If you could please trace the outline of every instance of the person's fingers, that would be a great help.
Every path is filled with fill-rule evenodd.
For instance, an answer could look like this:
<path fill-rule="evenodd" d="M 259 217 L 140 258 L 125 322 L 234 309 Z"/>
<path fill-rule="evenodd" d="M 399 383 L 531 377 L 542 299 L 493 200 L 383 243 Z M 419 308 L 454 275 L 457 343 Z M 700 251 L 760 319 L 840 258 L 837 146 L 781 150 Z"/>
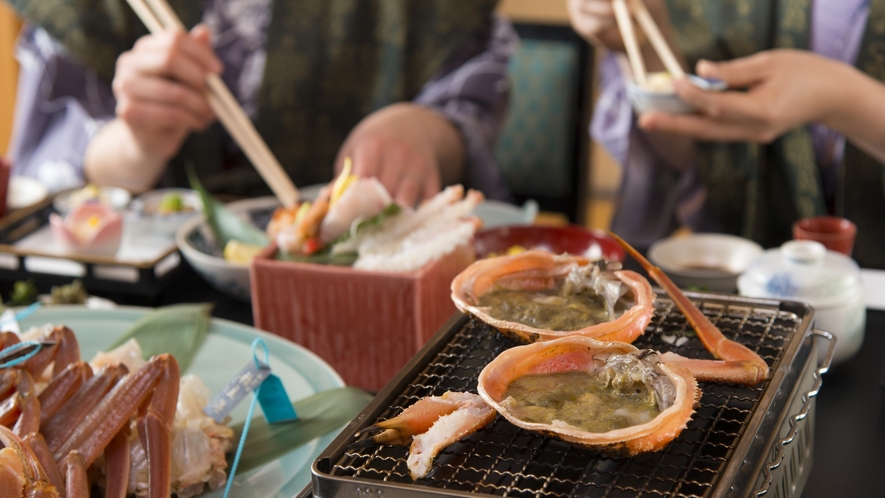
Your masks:
<path fill-rule="evenodd" d="M 354 144 L 352 149 L 352 174 L 362 177 L 377 177 L 380 166 L 382 150 L 380 146 L 377 142 L 369 140 L 364 140 Z M 392 185 L 384 184 L 389 190 Z"/>
<path fill-rule="evenodd" d="M 192 28 L 189 39 L 196 43 L 184 43 L 185 39 L 182 39 L 182 48 L 192 57 L 203 65 L 207 71 L 219 74 L 223 71 L 223 64 L 212 49 L 211 40 L 212 33 L 207 26 L 200 24 Z"/>
<path fill-rule="evenodd" d="M 171 106 L 177 106 L 194 115 L 197 120 L 207 125 L 213 121 L 215 116 L 204 93 L 199 92 L 190 87 L 163 78 L 155 77 L 129 78 L 124 76 L 115 80 L 113 84 L 115 95 L 124 96 L 132 100 L 143 100 Z"/>
<path fill-rule="evenodd" d="M 395 190 L 392 195 L 395 201 L 402 206 L 407 207 L 414 207 L 419 199 L 419 194 L 421 190 L 421 179 L 419 174 L 407 171 L 404 171 L 400 177 Z"/>
<path fill-rule="evenodd" d="M 738 92 L 715 92 L 702 90 L 687 80 L 678 80 L 673 82 L 677 93 L 682 100 L 694 106 L 701 113 L 716 119 L 739 120 L 749 120 L 758 119 L 756 106 L 758 105 L 749 94 Z"/>
<path fill-rule="evenodd" d="M 185 34 L 169 32 L 151 37 L 146 37 L 139 41 L 137 48 L 121 57 L 121 64 L 137 72 L 159 75 L 181 81 L 197 89 L 204 89 L 206 76 L 221 69 L 220 64 L 208 48 L 197 42 Z"/>
<path fill-rule="evenodd" d="M 439 174 L 427 174 L 423 179 L 423 191 L 419 202 L 431 198 L 440 192 L 441 188 L 441 180 Z M 432 172 L 438 171 L 435 165 L 434 166 Z"/>
<path fill-rule="evenodd" d="M 737 59 L 731 61 L 715 63 L 707 60 L 700 60 L 696 67 L 697 74 L 703 77 L 720 79 L 728 83 L 730 88 L 743 88 L 751 86 L 763 81 L 768 73 L 767 69 L 770 63 L 770 54 L 758 54 L 753 56 Z"/>
<path fill-rule="evenodd" d="M 116 112 L 117 116 L 134 128 L 150 130 L 171 129 L 200 130 L 205 128 L 206 124 L 195 116 L 178 106 L 170 105 L 164 103 L 123 98 L 117 101 Z"/>

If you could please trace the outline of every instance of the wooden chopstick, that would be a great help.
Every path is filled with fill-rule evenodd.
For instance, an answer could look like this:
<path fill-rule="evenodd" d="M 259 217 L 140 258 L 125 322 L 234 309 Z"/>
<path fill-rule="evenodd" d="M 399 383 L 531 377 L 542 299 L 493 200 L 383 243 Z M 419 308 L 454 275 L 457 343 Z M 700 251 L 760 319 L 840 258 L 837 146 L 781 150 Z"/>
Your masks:
<path fill-rule="evenodd" d="M 632 5 L 633 11 L 639 25 L 645 33 L 661 60 L 667 70 L 673 78 L 680 79 L 685 78 L 685 73 L 681 65 L 669 46 L 643 1 L 641 0 L 630 0 Z"/>
<path fill-rule="evenodd" d="M 636 83 L 640 85 L 645 85 L 647 80 L 646 72 L 646 68 L 640 52 L 630 13 L 626 4 L 625 0 L 613 0 L 612 5 L 614 9 L 617 24 L 621 33 Z"/>
<path fill-rule="evenodd" d="M 250 119 L 218 75 L 212 74 L 206 78 L 209 89 L 209 102 L 219 119 L 249 159 L 282 204 L 287 207 L 293 207 L 298 201 L 298 191 L 273 154 L 255 129 Z M 127 0 L 130 5 L 151 33 L 157 33 L 167 30 L 185 31 L 185 27 L 165 0 Z"/>

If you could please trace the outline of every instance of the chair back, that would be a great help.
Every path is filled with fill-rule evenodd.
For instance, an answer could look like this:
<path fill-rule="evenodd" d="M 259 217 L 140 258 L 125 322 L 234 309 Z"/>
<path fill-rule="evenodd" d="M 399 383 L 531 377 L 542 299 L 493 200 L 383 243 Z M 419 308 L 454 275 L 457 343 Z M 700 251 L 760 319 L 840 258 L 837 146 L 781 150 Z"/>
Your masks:
<path fill-rule="evenodd" d="M 496 154 L 502 173 L 519 204 L 530 198 L 537 200 L 542 210 L 565 213 L 573 223 L 583 221 L 587 177 L 589 141 L 588 130 L 590 99 L 588 93 L 592 63 L 592 50 L 569 26 L 548 26 L 517 24 L 516 28 L 521 40 L 520 45 L 510 62 L 511 99 L 506 120 L 497 144 Z"/>

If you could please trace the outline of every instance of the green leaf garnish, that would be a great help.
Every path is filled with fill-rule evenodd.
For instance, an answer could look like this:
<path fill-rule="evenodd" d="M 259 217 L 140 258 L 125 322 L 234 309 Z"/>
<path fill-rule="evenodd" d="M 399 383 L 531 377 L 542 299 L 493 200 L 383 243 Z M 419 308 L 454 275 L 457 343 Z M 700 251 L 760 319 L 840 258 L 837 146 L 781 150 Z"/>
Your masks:
<path fill-rule="evenodd" d="M 264 232 L 227 209 L 223 204 L 212 197 L 205 189 L 199 181 L 192 167 L 188 166 L 188 175 L 191 186 L 200 195 L 203 205 L 203 212 L 217 243 L 222 250 L 230 240 L 236 240 L 243 243 L 261 246 L 265 246 L 270 242 Z"/>
<path fill-rule="evenodd" d="M 298 419 L 288 422 L 270 425 L 261 416 L 252 419 L 238 468 L 238 474 L 243 473 L 275 460 L 316 438 L 341 427 L 352 420 L 374 397 L 370 394 L 354 387 L 345 387 L 318 393 L 293 403 Z M 244 424 L 241 423 L 231 428 L 235 431 L 234 442 L 239 440 Z M 233 452 L 227 456 L 233 458 Z"/>
<path fill-rule="evenodd" d="M 175 357 L 178 362 L 180 371 L 185 373 L 201 346 L 209 327 L 212 304 L 182 304 L 158 308 L 140 317 L 133 326 L 110 345 L 107 350 L 115 349 L 133 337 L 138 342 L 146 359 L 159 354 L 168 353 Z"/>

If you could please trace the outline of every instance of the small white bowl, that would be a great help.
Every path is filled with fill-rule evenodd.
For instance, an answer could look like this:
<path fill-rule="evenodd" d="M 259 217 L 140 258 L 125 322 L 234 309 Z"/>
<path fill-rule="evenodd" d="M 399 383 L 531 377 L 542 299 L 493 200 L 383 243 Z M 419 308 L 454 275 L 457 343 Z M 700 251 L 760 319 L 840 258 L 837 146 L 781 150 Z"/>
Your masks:
<path fill-rule="evenodd" d="M 215 288 L 240 301 L 251 302 L 251 294 L 249 266 L 233 263 L 224 259 L 221 248 L 217 246 L 212 232 L 203 216 L 197 216 L 181 225 L 176 235 L 176 243 L 184 258 L 195 271 Z M 256 218 L 262 218 L 265 224 L 279 204 L 275 197 L 262 197 L 230 203 L 226 207 L 231 211 L 252 220 L 258 225 L 264 224 Z"/>
<path fill-rule="evenodd" d="M 651 262 L 661 268 L 679 287 L 716 292 L 733 293 L 737 292 L 737 278 L 764 252 L 762 247 L 750 240 L 735 236 L 722 234 L 694 234 L 684 237 L 675 237 L 661 240 L 655 243 L 649 248 L 648 257 Z"/>
<path fill-rule="evenodd" d="M 173 237 L 183 223 L 196 217 L 202 212 L 202 203 L 198 194 L 193 190 L 178 188 L 168 188 L 150 191 L 136 197 L 132 203 L 132 208 L 137 217 L 141 220 L 147 221 L 151 231 L 166 236 Z M 167 213 L 159 213 L 159 208 L 166 195 L 178 194 L 182 201 L 183 210 L 179 212 Z"/>
<path fill-rule="evenodd" d="M 658 111 L 670 114 L 689 114 L 694 113 L 696 109 L 690 104 L 684 101 L 676 94 L 675 90 L 658 90 L 645 88 L 629 80 L 626 85 L 628 98 L 636 112 L 640 115 L 652 111 Z M 721 92 L 727 90 L 727 85 L 724 81 L 707 79 L 694 75 L 687 75 L 688 79 L 697 86 L 705 91 Z"/>

